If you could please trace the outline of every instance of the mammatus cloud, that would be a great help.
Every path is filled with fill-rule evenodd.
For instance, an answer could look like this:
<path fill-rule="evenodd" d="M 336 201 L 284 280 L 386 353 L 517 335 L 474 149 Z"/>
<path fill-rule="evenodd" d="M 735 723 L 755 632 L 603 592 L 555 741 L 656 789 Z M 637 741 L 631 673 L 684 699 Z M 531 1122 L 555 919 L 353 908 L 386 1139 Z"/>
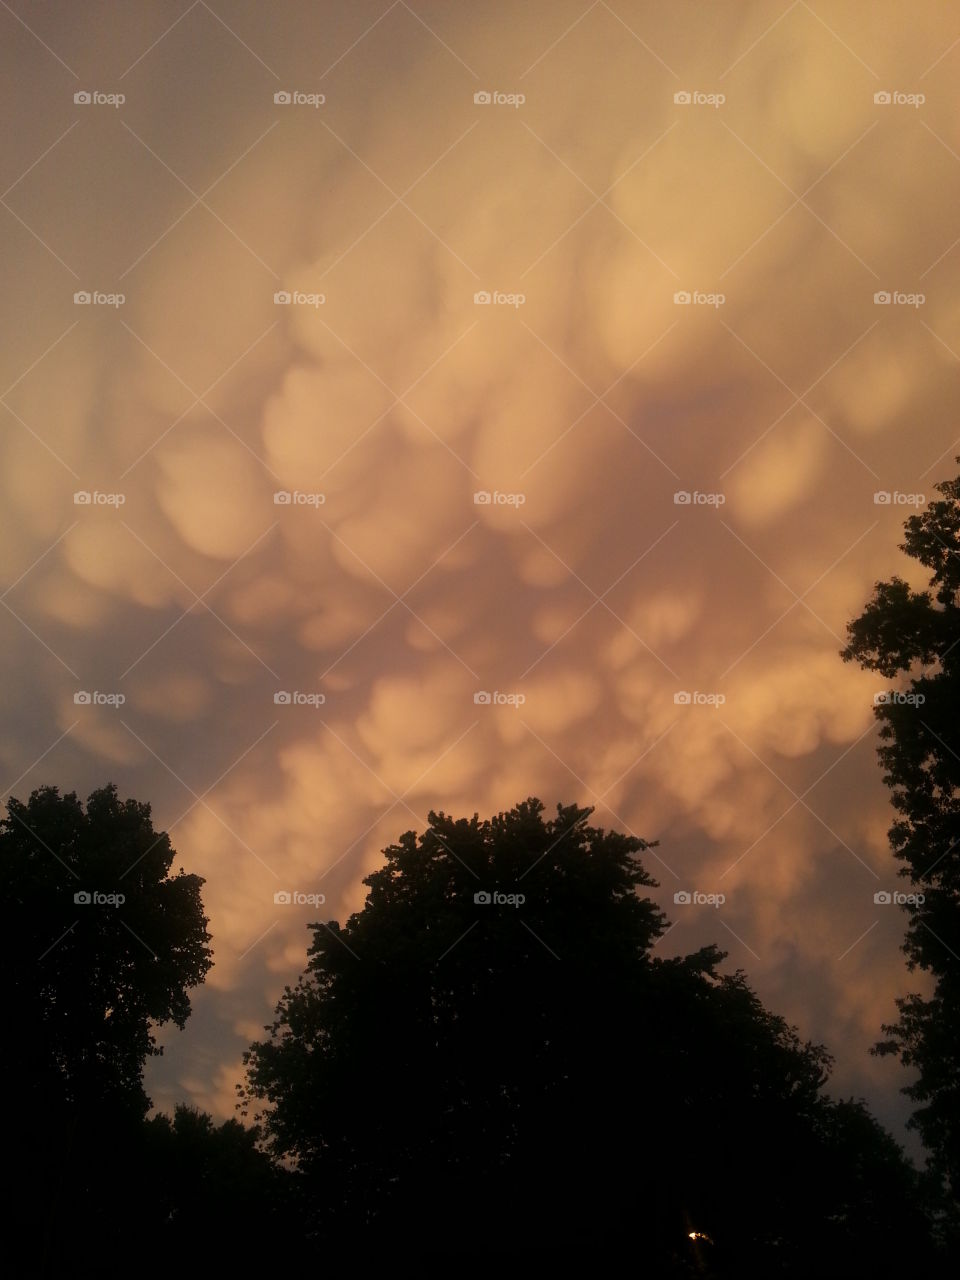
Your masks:
<path fill-rule="evenodd" d="M 326 894 L 325 919 L 357 908 L 380 848 L 435 809 L 483 814 L 530 794 L 597 805 L 596 820 L 662 841 L 648 859 L 675 927 L 663 950 L 718 939 L 774 1006 L 832 1044 L 841 1080 L 893 1117 L 896 1073 L 865 1055 L 904 980 L 897 928 L 873 909 L 874 888 L 891 880 L 886 801 L 873 756 L 872 681 L 838 662 L 845 622 L 892 569 L 904 502 L 875 503 L 875 493 L 926 494 L 952 464 L 958 324 L 953 212 L 960 189 L 951 19 L 940 6 L 900 7 L 739 4 L 486 6 L 482 17 L 444 5 L 285 6 L 281 16 L 241 0 L 197 6 L 172 28 L 166 5 L 117 10 L 106 42 L 63 5 L 6 18 L 15 132 L 5 173 L 2 439 L 5 726 L 0 755 L 15 794 L 48 779 L 87 790 L 112 776 L 124 792 L 151 799 L 187 867 L 204 873 L 217 959 L 191 1025 L 158 1066 L 152 1093 L 165 1106 L 183 1093 L 228 1112 L 240 1052 L 303 961 L 309 910 L 274 905 L 278 888 Z M 674 908 L 673 892 L 724 884 L 724 909 Z M 126 94 L 122 108 L 72 102 L 85 85 Z M 78 688 L 124 692 L 122 707 L 75 704 Z M 326 95 L 322 107 L 273 102 L 286 89 Z M 81 290 L 125 295 L 122 305 L 73 303 Z M 78 490 L 124 499 L 74 504 Z M 922 106 L 874 96 L 923 93 Z"/>

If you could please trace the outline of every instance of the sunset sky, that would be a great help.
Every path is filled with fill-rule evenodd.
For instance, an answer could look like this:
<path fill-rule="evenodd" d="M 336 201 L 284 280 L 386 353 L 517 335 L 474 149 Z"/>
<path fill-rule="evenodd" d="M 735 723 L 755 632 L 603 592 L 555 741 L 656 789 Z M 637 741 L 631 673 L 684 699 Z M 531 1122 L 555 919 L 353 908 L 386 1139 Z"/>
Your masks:
<path fill-rule="evenodd" d="M 772 1008 L 837 1055 L 833 1092 L 861 1095 L 902 1141 L 904 1071 L 867 1053 L 913 978 L 900 951 L 905 916 L 873 895 L 900 887 L 885 835 L 893 815 L 877 761 L 872 698 L 887 685 L 839 660 L 845 629 L 881 576 L 925 580 L 897 549 L 903 520 L 956 470 L 960 360 L 960 9 L 938 2 L 759 0 L 480 0 L 35 2 L 0 0 L 4 156 L 0 170 L 0 481 L 2 501 L 0 786 L 22 799 L 43 783 L 86 794 L 108 781 L 152 806 L 186 870 L 201 873 L 216 959 L 184 1032 L 163 1033 L 166 1055 L 148 1065 L 147 1090 L 162 1110 L 182 1100 L 231 1116 L 242 1054 L 305 963 L 309 921 L 357 911 L 382 848 L 436 810 L 484 817 L 527 797 L 596 806 L 592 822 L 661 842 L 644 857 L 672 927 L 657 949 L 673 955 L 716 940 Z M 275 904 L 281 890 L 326 896 L 325 906 Z M 678 891 L 725 896 L 721 905 L 674 903 Z"/>

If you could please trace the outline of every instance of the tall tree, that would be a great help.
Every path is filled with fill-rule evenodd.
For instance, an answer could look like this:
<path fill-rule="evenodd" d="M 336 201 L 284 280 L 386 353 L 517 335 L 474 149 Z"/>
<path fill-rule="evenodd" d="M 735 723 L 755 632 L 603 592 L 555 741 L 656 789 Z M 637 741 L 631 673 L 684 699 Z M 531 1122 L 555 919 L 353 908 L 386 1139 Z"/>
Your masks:
<path fill-rule="evenodd" d="M 935 486 L 942 497 L 908 519 L 900 549 L 931 572 L 927 590 L 915 591 L 900 576 L 876 583 L 873 598 L 848 626 L 849 643 L 840 656 L 891 679 L 906 675 L 906 688 L 890 692 L 876 707 L 881 743 L 878 752 L 898 816 L 889 831 L 890 844 L 917 901 L 904 904 L 908 917 L 904 947 L 910 971 L 918 968 L 934 976 L 933 994 L 911 993 L 898 1000 L 899 1021 L 882 1029 L 888 1038 L 875 1047 L 879 1054 L 898 1054 L 903 1063 L 916 1069 L 918 1078 L 904 1090 L 919 1105 L 911 1119 L 932 1155 L 933 1170 L 960 1200 L 960 476 Z"/>
<path fill-rule="evenodd" d="M 161 1052 L 153 1031 L 166 1021 L 182 1028 L 190 1012 L 189 990 L 202 981 L 213 961 L 197 875 L 170 872 L 175 853 L 166 833 L 154 831 L 149 805 L 119 798 L 112 784 L 91 794 L 85 808 L 76 795 L 47 786 L 33 792 L 26 804 L 10 798 L 0 829 L 0 971 L 3 975 L 8 1027 L 16 1039 L 16 1051 L 0 1054 L 0 1086 L 10 1117 L 4 1133 L 9 1162 L 17 1171 L 16 1205 L 22 1221 L 47 1240 L 103 1232 L 105 1242 L 119 1230 L 125 1185 L 124 1161 L 132 1156 L 149 1103 L 141 1081 L 146 1057 Z"/>
<path fill-rule="evenodd" d="M 547 822 L 540 801 L 531 799 L 484 822 L 432 813 L 425 833 L 408 832 L 384 851 L 386 864 L 367 878 L 367 904 L 345 923 L 314 924 L 306 971 L 284 994 L 268 1037 L 249 1048 L 242 1107 L 257 1107 L 273 1154 L 293 1160 L 310 1184 L 324 1238 L 355 1234 L 407 1249 L 429 1244 L 450 1253 L 550 1247 L 566 1251 L 633 1248 L 655 1274 L 807 1275 L 826 1252 L 848 1268 L 904 1254 L 903 1223 L 911 1221 L 914 1262 L 922 1251 L 925 1225 L 913 1206 L 913 1175 L 896 1147 L 856 1103 L 835 1104 L 823 1092 L 830 1058 L 765 1009 L 740 974 L 719 975 L 723 954 L 712 947 L 674 960 L 653 955 L 666 918 L 644 891 L 653 885 L 640 860 L 645 841 L 587 825 L 591 810 L 569 805 Z"/>
<path fill-rule="evenodd" d="M 149 1240 L 155 1274 L 175 1271 L 189 1257 L 192 1272 L 249 1266 L 254 1262 L 301 1262 L 304 1246 L 299 1234 L 295 1177 L 273 1164 L 257 1146 L 257 1133 L 232 1119 L 217 1126 L 210 1115 L 180 1104 L 172 1117 L 157 1114 L 144 1124 L 136 1174 L 140 1192 L 131 1232 L 134 1239 Z"/>
<path fill-rule="evenodd" d="M 89 1107 L 106 1104 L 144 1115 L 149 1105 L 141 1083 L 146 1056 L 159 1052 L 152 1029 L 170 1020 L 182 1029 L 190 1010 L 189 989 L 201 982 L 213 962 L 200 893 L 200 876 L 169 872 L 175 854 L 167 834 L 154 832 L 149 805 L 119 798 L 113 784 L 91 794 L 85 809 L 75 793 L 61 795 L 55 786 L 35 790 L 26 804 L 10 798 L 0 829 L 0 953 L 7 985 L 31 1060 L 21 1065 L 17 1091 L 41 1087 L 49 1104 L 51 1090 L 67 1104 Z"/>

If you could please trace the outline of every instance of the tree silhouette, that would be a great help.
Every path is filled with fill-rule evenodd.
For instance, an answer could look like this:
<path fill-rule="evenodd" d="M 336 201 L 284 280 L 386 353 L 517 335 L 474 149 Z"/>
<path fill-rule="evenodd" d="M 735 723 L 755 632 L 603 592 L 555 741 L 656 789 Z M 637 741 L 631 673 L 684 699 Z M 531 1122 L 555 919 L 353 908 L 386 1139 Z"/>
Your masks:
<path fill-rule="evenodd" d="M 151 1243 L 151 1254 L 158 1274 L 166 1268 L 177 1268 L 188 1256 L 194 1269 L 201 1261 L 221 1269 L 232 1263 L 248 1266 L 255 1257 L 277 1261 L 279 1245 L 289 1261 L 290 1250 L 297 1256 L 303 1247 L 297 1229 L 296 1188 L 291 1174 L 273 1166 L 266 1155 L 257 1148 L 257 1132 L 231 1119 L 217 1126 L 210 1115 L 181 1104 L 171 1118 L 163 1114 L 152 1117 L 144 1126 L 142 1147 L 138 1154 L 140 1190 L 135 1234 Z"/>
<path fill-rule="evenodd" d="M 823 1092 L 830 1058 L 761 1006 L 742 974 L 719 975 L 723 954 L 713 947 L 673 960 L 653 955 L 666 918 L 643 891 L 654 885 L 637 856 L 651 846 L 636 838 L 586 825 L 591 809 L 561 806 L 549 822 L 538 799 L 484 821 L 430 813 L 430 828 L 384 849 L 385 865 L 367 877 L 367 903 L 345 923 L 314 924 L 306 971 L 282 997 L 268 1038 L 250 1046 L 240 1108 L 257 1107 L 271 1154 L 293 1160 L 310 1189 L 318 1232 L 326 1239 L 354 1237 L 396 1248 L 466 1252 L 558 1248 L 567 1253 L 631 1248 L 656 1275 L 805 1275 L 821 1270 L 827 1254 L 848 1274 L 910 1261 L 921 1275 L 927 1225 L 916 1207 L 915 1177 L 896 1146 L 856 1102 L 834 1103 Z"/>
<path fill-rule="evenodd" d="M 942 497 L 905 521 L 906 538 L 899 548 L 930 571 L 929 590 L 914 592 L 900 576 L 876 584 L 873 598 L 848 628 L 849 643 L 840 656 L 891 679 L 909 673 L 908 691 L 899 690 L 875 707 L 882 745 L 877 749 L 898 815 L 888 834 L 896 857 L 905 864 L 899 873 L 910 881 L 911 894 L 924 900 L 903 904 L 909 918 L 904 946 L 909 968 L 927 970 L 936 978 L 932 995 L 910 994 L 898 1000 L 899 1021 L 883 1028 L 888 1037 L 874 1052 L 898 1054 L 904 1064 L 918 1069 L 918 1079 L 903 1091 L 920 1105 L 911 1119 L 932 1154 L 932 1168 L 960 1200 L 960 734 L 960 478 L 937 484 Z"/>
<path fill-rule="evenodd" d="M 17 1051 L 0 1056 L 0 1079 L 12 1116 L 5 1132 L 10 1160 L 19 1172 L 15 1202 L 24 1218 L 49 1239 L 70 1236 L 69 1225 L 79 1223 L 85 1236 L 100 1229 L 108 1239 L 120 1232 L 124 1184 L 122 1161 L 132 1157 L 149 1103 L 141 1079 L 146 1056 L 159 1052 L 152 1029 L 169 1021 L 182 1029 L 190 1011 L 189 989 L 202 981 L 212 962 L 198 875 L 170 874 L 174 852 L 167 835 L 153 830 L 149 805 L 119 799 L 113 785 L 94 791 L 84 807 L 74 792 L 62 796 L 54 786 L 34 791 L 26 804 L 10 798 L 0 829 L 0 948 L 9 1023 L 17 1038 Z"/>

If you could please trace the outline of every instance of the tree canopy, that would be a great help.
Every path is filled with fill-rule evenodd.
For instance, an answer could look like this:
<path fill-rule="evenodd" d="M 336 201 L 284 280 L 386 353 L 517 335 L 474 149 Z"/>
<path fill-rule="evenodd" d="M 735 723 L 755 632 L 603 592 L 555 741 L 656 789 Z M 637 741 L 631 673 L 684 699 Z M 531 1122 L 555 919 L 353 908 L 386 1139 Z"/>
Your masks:
<path fill-rule="evenodd" d="M 806 1274 L 825 1250 L 852 1266 L 903 1256 L 908 1224 L 915 1262 L 925 1226 L 915 1206 L 914 1175 L 900 1152 L 857 1102 L 836 1103 L 823 1092 L 831 1059 L 761 1004 L 741 973 L 720 975 L 723 953 L 712 947 L 678 959 L 655 954 L 667 920 L 644 891 L 654 885 L 641 862 L 644 840 L 588 825 L 591 809 L 562 805 L 549 821 L 537 799 L 485 820 L 431 813 L 427 831 L 405 833 L 368 878 L 367 903 L 344 924 L 316 922 L 304 974 L 282 997 L 268 1037 L 250 1046 L 241 1106 L 257 1112 L 270 1152 L 293 1162 L 310 1189 L 319 1232 L 362 1232 L 367 1240 L 461 1252 L 525 1248 L 636 1248 L 662 1274 L 695 1274 L 700 1263 L 716 1274 Z"/>
<path fill-rule="evenodd" d="M 35 790 L 26 804 L 11 798 L 0 828 L 0 899 L 3 969 L 30 1060 L 18 1063 L 19 1089 L 41 1089 L 49 1105 L 52 1093 L 71 1106 L 91 1107 L 105 1102 L 144 1114 L 149 1104 L 141 1084 L 145 1057 L 158 1051 L 152 1029 L 170 1020 L 182 1029 L 190 1010 L 189 990 L 201 982 L 213 962 L 200 894 L 202 878 L 182 872 L 169 875 L 174 853 L 168 835 L 153 830 L 149 805 L 119 798 L 113 785 L 94 792 L 84 807 L 74 792 L 62 796 L 54 786 Z"/>
<path fill-rule="evenodd" d="M 58 1249 L 80 1232 L 84 1239 L 110 1241 L 127 1229 L 137 1196 L 129 1172 L 138 1167 L 142 1120 L 149 1106 L 142 1079 L 146 1057 L 161 1052 L 153 1032 L 166 1021 L 182 1028 L 191 1010 L 189 991 L 203 980 L 213 961 L 198 875 L 170 871 L 175 854 L 167 834 L 153 830 L 150 805 L 120 798 L 112 784 L 90 794 L 85 807 L 74 792 L 62 795 L 55 786 L 39 788 L 26 803 L 10 798 L 0 829 L 0 956 L 15 1049 L 0 1055 L 0 1079 L 10 1107 L 5 1142 L 9 1170 L 16 1178 L 9 1196 L 22 1230 Z M 83 1252 L 74 1239 L 72 1259 Z"/>
<path fill-rule="evenodd" d="M 428 830 L 404 833 L 367 880 L 367 902 L 345 924 L 314 922 L 304 973 L 284 994 L 267 1036 L 248 1049 L 240 1107 L 257 1112 L 252 1129 L 184 1107 L 148 1120 L 142 1072 L 159 1024 L 185 1025 L 193 989 L 213 963 L 198 876 L 176 872 L 169 837 L 153 829 L 149 805 L 121 799 L 109 785 L 82 802 L 49 786 L 10 804 L 0 832 L 4 953 L 21 1051 L 2 1058 L 7 1095 L 18 1104 L 8 1126 L 7 1161 L 17 1180 L 7 1205 L 38 1244 L 38 1273 L 59 1274 L 70 1262 L 133 1258 L 147 1245 L 157 1265 L 247 1265 L 274 1260 L 279 1239 L 291 1264 L 349 1257 L 358 1240 L 380 1256 L 546 1250 L 587 1258 L 635 1253 L 652 1275 L 807 1276 L 829 1256 L 837 1274 L 934 1274 L 930 1226 L 914 1170 L 860 1102 L 828 1096 L 829 1054 L 765 1008 L 741 972 L 725 973 L 716 946 L 673 958 L 657 952 L 669 922 L 651 897 L 642 838 L 592 826 L 590 808 L 559 805 L 552 819 L 533 797 L 484 821 L 431 812 Z"/>
<path fill-rule="evenodd" d="M 914 591 L 901 576 L 879 582 L 863 612 L 848 625 L 849 642 L 841 656 L 889 679 L 905 675 L 904 688 L 882 692 L 875 713 L 880 725 L 879 756 L 897 817 L 889 831 L 890 843 L 915 900 L 903 903 L 908 917 L 904 948 L 910 969 L 929 971 L 935 982 L 932 994 L 911 993 L 898 1000 L 899 1021 L 883 1028 L 888 1037 L 877 1046 L 877 1053 L 896 1053 L 918 1076 L 904 1091 L 920 1105 L 912 1118 L 932 1156 L 932 1168 L 960 1200 L 960 735 L 960 476 L 935 486 L 942 497 L 908 519 L 900 550 L 931 572 L 927 590 Z"/>

